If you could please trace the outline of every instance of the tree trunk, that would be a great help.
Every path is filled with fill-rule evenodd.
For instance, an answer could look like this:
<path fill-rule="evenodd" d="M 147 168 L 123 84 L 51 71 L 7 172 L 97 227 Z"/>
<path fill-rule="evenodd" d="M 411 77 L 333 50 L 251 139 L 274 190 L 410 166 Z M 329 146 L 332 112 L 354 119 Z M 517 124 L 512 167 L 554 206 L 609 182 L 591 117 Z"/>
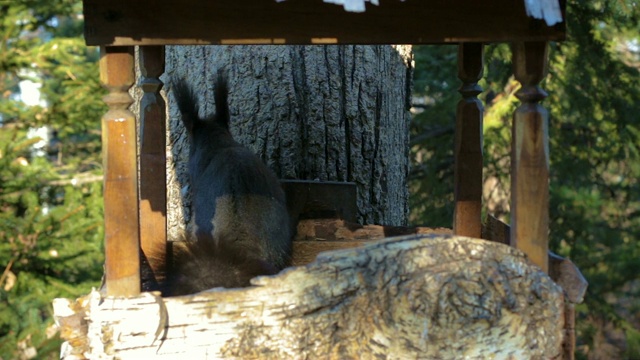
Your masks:
<path fill-rule="evenodd" d="M 221 67 L 228 74 L 230 93 L 231 130 L 236 140 L 253 150 L 283 179 L 355 182 L 357 187 L 358 221 L 365 224 L 406 225 L 408 216 L 408 196 L 407 179 L 409 167 L 408 145 L 409 107 L 412 70 L 412 55 L 410 46 L 213 46 L 201 47 L 175 46 L 166 50 L 166 72 L 163 78 L 169 93 L 172 79 L 185 78 L 201 97 L 201 116 L 214 112 L 213 95 L 214 78 Z M 168 218 L 169 238 L 176 238 L 190 217 L 189 199 L 185 199 L 186 171 L 188 145 L 182 124 L 177 120 L 177 111 L 173 98 L 168 96 L 171 153 L 168 157 Z"/>

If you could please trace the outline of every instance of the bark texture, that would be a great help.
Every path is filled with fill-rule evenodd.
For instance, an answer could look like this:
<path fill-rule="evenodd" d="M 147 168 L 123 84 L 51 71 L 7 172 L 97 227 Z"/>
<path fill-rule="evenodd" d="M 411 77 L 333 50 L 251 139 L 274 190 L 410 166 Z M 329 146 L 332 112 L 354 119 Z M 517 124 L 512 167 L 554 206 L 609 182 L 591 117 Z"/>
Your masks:
<path fill-rule="evenodd" d="M 202 103 L 201 114 L 206 115 L 214 111 L 213 94 L 214 79 L 219 68 L 228 74 L 230 92 L 231 130 L 236 140 L 253 150 L 283 179 L 294 179 L 356 182 L 358 189 L 358 222 L 391 225 L 405 225 L 408 217 L 408 195 L 407 180 L 409 165 L 409 104 L 412 70 L 412 55 L 410 46 L 172 46 L 166 50 L 166 72 L 162 79 L 167 85 L 169 116 L 168 168 L 169 238 L 178 238 L 183 224 L 190 219 L 189 199 L 185 198 L 187 182 L 185 171 L 188 145 L 171 93 L 171 79 L 184 78 L 200 93 Z"/>
<path fill-rule="evenodd" d="M 561 357 L 565 314 L 563 290 L 519 251 L 501 244 L 461 237 L 438 235 L 416 235 L 389 239 L 357 248 L 325 253 L 309 265 L 291 268 L 277 275 L 253 279 L 253 287 L 242 289 L 215 289 L 192 296 L 163 298 L 147 292 L 136 298 L 103 298 L 96 292 L 75 301 L 57 299 L 54 303 L 54 311 L 66 344 L 62 357 L 84 356 L 105 359 L 187 358 L 208 359 L 230 358 L 245 359 L 402 359 L 413 358 L 436 359 L 555 359 Z"/>

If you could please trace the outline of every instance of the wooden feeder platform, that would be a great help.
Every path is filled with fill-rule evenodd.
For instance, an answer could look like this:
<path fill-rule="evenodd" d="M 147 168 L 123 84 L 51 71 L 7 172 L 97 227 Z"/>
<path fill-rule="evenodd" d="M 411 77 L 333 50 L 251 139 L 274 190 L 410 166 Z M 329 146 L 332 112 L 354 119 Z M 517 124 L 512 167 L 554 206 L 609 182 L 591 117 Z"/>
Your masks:
<path fill-rule="evenodd" d="M 84 0 L 86 43 L 101 46 L 100 76 L 109 93 L 104 99 L 110 109 L 103 118 L 106 275 L 107 293 L 93 292 L 77 300 L 55 299 L 54 312 L 64 340 L 62 358 L 137 359 L 149 358 L 242 359 L 320 358 L 324 359 L 415 358 L 573 359 L 573 305 L 582 301 L 587 284 L 573 263 L 548 253 L 548 206 L 549 164 L 547 114 L 540 103 L 547 95 L 539 86 L 547 72 L 548 41 L 561 41 L 566 37 L 565 0 L 369 0 L 324 2 L 320 0 L 202 0 L 164 1 Z M 294 183 L 288 193 L 335 210 L 335 218 L 300 221 L 294 248 L 294 266 L 274 276 L 254 278 L 251 287 L 240 289 L 214 289 L 190 296 L 163 298 L 157 293 L 141 292 L 140 253 L 166 243 L 165 103 L 160 93 L 165 45 L 246 44 L 457 44 L 461 100 L 457 109 L 455 152 L 455 212 L 452 229 L 405 228 L 354 224 L 354 209 L 322 201 Z M 511 227 L 489 217 L 483 226 L 481 219 L 482 171 L 482 105 L 478 97 L 483 69 L 483 43 L 506 42 L 512 43 L 514 76 L 523 85 L 516 95 L 522 102 L 513 116 Z M 136 116 L 127 109 L 133 101 L 127 90 L 135 83 L 134 46 L 140 46 L 138 59 L 143 94 L 139 108 L 139 154 L 136 144 Z M 294 211 L 305 211 L 305 203 L 294 200 Z"/>

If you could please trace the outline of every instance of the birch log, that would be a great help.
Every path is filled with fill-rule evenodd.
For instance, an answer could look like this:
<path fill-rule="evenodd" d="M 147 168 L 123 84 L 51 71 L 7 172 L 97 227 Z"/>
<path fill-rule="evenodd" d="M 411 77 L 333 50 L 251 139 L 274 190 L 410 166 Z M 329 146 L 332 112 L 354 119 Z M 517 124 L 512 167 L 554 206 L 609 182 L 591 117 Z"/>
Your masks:
<path fill-rule="evenodd" d="M 454 236 L 431 234 L 392 238 L 357 248 L 324 253 L 308 265 L 288 269 L 277 275 L 253 279 L 251 287 L 243 289 L 216 289 L 190 296 L 166 298 L 148 292 L 134 298 L 103 298 L 95 291 L 79 300 L 55 299 L 54 310 L 63 335 L 67 341 L 63 358 L 136 359 L 159 358 L 224 359 L 363 359 L 378 358 L 399 359 L 414 358 L 437 359 L 480 358 L 505 359 L 552 359 L 561 357 L 564 319 L 564 299 L 562 289 L 519 251 L 501 244 Z"/>

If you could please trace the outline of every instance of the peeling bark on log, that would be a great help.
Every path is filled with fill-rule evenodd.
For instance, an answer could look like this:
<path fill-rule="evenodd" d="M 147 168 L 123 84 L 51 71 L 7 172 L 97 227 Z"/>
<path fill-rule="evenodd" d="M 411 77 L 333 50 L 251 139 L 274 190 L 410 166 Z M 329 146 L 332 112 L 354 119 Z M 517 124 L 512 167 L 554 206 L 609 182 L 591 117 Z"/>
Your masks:
<path fill-rule="evenodd" d="M 573 360 L 575 356 L 576 339 L 575 332 L 575 304 L 582 303 L 584 297 L 588 286 L 588 283 L 576 265 L 568 259 L 563 258 L 548 250 L 549 276 L 563 289 L 565 296 L 565 331 L 563 347 L 564 352 L 562 358 L 566 360 Z M 510 226 L 504 223 L 495 217 L 488 215 L 482 230 L 482 238 L 492 241 L 504 244 L 510 244 Z"/>
<path fill-rule="evenodd" d="M 577 266 L 570 260 L 562 257 L 548 250 L 549 276 L 559 285 L 563 288 L 568 301 L 574 304 L 582 303 L 588 287 L 588 283 Z M 510 241 L 510 226 L 504 223 L 495 217 L 488 215 L 482 231 L 482 238 L 487 240 L 509 245 Z"/>
<path fill-rule="evenodd" d="M 323 253 L 314 263 L 286 270 L 275 276 L 255 278 L 252 287 L 243 289 L 217 289 L 185 297 L 163 298 L 147 292 L 135 298 L 102 298 L 96 291 L 78 300 L 56 299 L 53 309 L 68 343 L 65 355 L 103 359 L 190 358 L 196 359 L 215 358 L 263 359 L 300 358 L 343 359 L 394 358 L 491 358 L 496 359 L 561 358 L 564 332 L 564 298 L 562 289 L 519 251 L 501 244 L 454 236 L 432 235 L 416 235 L 389 239 L 359 248 Z M 86 315 L 86 323 L 72 322 L 79 314 Z"/>

